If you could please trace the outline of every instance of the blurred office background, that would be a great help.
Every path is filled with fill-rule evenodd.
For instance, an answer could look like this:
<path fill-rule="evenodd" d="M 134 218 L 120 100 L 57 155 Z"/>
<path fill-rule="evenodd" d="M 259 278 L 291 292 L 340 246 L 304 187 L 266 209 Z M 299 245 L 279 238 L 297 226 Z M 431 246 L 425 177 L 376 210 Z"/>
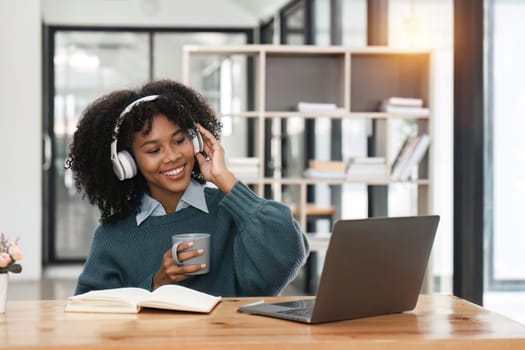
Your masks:
<path fill-rule="evenodd" d="M 525 246 L 521 199 L 525 197 L 525 139 L 519 134 L 524 130 L 525 90 L 519 78 L 524 76 L 525 39 L 518 35 L 525 27 L 525 2 L 518 0 L 455 1 L 451 0 L 309 0 L 292 1 L 202 0 L 188 2 L 169 0 L 32 0 L 18 1 L 0 0 L 0 76 L 2 80 L 0 95 L 0 123 L 3 136 L 0 145 L 0 232 L 20 237 L 25 254 L 23 274 L 11 276 L 10 298 L 63 298 L 71 294 L 98 220 L 98 212 L 76 193 L 70 173 L 64 170 L 64 159 L 81 110 L 93 99 L 113 89 L 137 86 L 147 80 L 165 77 L 179 80 L 182 76 L 182 46 L 187 45 L 238 45 L 251 43 L 365 46 L 369 44 L 371 24 L 385 25 L 386 40 L 382 44 L 395 48 L 434 48 L 433 107 L 434 148 L 432 209 L 442 217 L 432 256 L 433 289 L 438 293 L 454 293 L 461 251 L 454 249 L 454 242 L 465 237 L 465 244 L 480 247 L 466 264 L 480 264 L 460 271 L 465 274 L 475 271 L 480 303 L 525 323 L 525 260 L 521 252 Z M 464 211 L 458 210 L 457 190 L 474 195 L 471 189 L 457 187 L 458 154 L 454 149 L 455 106 L 454 73 L 454 41 L 463 24 L 454 24 L 455 8 L 482 7 L 483 48 L 481 86 L 483 125 L 471 125 L 472 133 L 480 137 L 482 153 L 471 155 L 483 158 L 483 190 L 474 206 L 482 211 L 482 216 L 473 218 L 473 222 L 483 222 L 475 236 L 464 236 L 455 220 Z M 344 187 L 342 198 L 352 202 L 348 217 L 361 217 L 369 215 L 366 186 L 354 184 Z M 241 101 L 247 88 L 234 63 L 227 72 Z M 394 185 L 388 196 L 392 208 L 403 208 L 406 200 Z M 222 143 L 233 144 L 240 138 L 233 138 L 226 120 Z M 329 137 L 329 127 L 320 122 L 315 134 L 320 138 Z M 210 87 L 204 83 L 196 89 L 205 90 Z M 361 128 L 359 137 L 365 137 L 366 128 Z M 462 57 L 478 63 L 478 57 Z M 408 214 L 401 209 L 391 215 Z"/>

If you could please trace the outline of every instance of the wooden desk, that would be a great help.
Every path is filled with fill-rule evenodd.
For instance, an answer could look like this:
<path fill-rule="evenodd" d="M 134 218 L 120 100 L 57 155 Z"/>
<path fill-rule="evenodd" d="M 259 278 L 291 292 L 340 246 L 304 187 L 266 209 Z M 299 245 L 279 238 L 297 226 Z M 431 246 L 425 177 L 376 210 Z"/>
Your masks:
<path fill-rule="evenodd" d="M 294 322 L 244 314 L 236 312 L 237 306 L 257 298 L 228 298 L 223 300 L 210 315 L 150 310 L 135 315 L 101 314 L 76 314 L 64 312 L 65 301 L 8 301 L 6 314 L 0 315 L 0 348 L 17 350 L 22 349 L 146 349 L 150 350 L 161 349 L 324 349 L 466 349 L 470 350 L 499 349 L 525 349 L 525 326 L 499 315 L 455 297 L 438 295 L 428 296 L 422 295 L 414 312 L 314 325 L 306 325 Z M 265 299 L 294 299 L 281 297 Z"/>

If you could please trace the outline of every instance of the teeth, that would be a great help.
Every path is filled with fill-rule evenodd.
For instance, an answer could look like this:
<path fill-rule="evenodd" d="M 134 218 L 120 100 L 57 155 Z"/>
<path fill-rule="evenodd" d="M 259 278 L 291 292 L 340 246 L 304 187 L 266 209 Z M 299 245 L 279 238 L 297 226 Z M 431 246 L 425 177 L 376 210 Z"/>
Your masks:
<path fill-rule="evenodd" d="M 163 175 L 170 176 L 174 176 L 182 172 L 184 168 L 185 167 L 181 167 L 174 169 L 164 172 L 163 171 Z"/>

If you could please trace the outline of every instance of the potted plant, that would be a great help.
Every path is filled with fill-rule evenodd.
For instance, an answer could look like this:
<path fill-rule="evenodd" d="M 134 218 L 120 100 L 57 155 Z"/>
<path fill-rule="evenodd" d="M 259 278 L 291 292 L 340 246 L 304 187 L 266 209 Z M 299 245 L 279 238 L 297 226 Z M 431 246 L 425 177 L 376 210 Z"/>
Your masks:
<path fill-rule="evenodd" d="M 16 262 L 22 259 L 23 254 L 18 242 L 18 238 L 14 241 L 9 241 L 2 232 L 0 235 L 0 313 L 5 313 L 5 309 L 7 297 L 8 278 L 9 272 L 16 273 L 20 273 L 22 270 L 22 266 Z"/>

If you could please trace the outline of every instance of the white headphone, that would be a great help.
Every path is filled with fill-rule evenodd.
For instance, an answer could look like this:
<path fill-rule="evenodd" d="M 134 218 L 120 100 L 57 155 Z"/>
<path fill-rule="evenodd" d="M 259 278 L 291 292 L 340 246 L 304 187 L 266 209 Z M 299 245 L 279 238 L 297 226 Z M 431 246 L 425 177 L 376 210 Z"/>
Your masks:
<path fill-rule="evenodd" d="M 122 181 L 124 180 L 133 178 L 137 173 L 137 166 L 132 156 L 128 151 L 124 150 L 117 152 L 118 133 L 121 124 L 126 114 L 130 112 L 133 107 L 141 103 L 156 100 L 160 95 L 148 95 L 131 102 L 120 114 L 116 121 L 113 133 L 113 140 L 110 147 L 112 167 L 114 172 L 118 179 Z M 196 128 L 189 129 L 189 135 L 192 141 L 196 154 L 204 151 L 204 145 L 202 137 L 200 133 Z"/>

